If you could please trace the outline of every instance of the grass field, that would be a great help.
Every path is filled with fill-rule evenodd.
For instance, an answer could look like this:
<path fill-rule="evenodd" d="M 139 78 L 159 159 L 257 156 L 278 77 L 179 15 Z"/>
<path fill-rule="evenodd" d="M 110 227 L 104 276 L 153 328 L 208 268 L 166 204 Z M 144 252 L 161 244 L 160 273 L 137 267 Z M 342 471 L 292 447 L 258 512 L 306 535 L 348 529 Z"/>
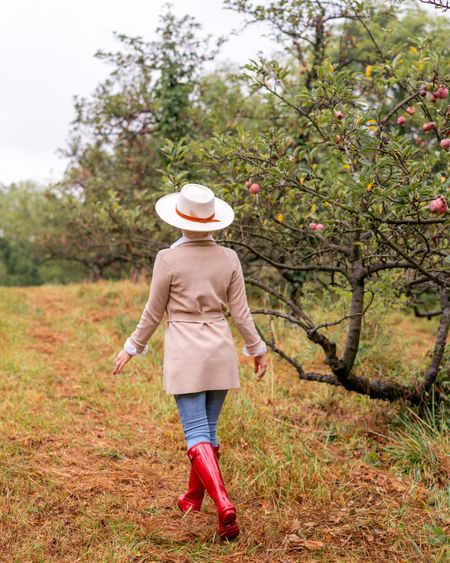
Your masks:
<path fill-rule="evenodd" d="M 326 386 L 298 381 L 292 369 L 275 357 L 264 381 L 255 384 L 249 360 L 242 358 L 241 390 L 229 393 L 221 421 L 221 465 L 232 499 L 236 502 L 242 534 L 237 542 L 221 544 L 214 535 L 217 520 L 212 502 L 207 498 L 202 513 L 182 515 L 176 507 L 176 498 L 186 485 L 189 468 L 182 431 L 173 399 L 161 390 L 163 326 L 154 335 L 148 357 L 132 360 L 121 377 L 111 375 L 113 358 L 136 323 L 147 296 L 147 286 L 119 282 L 31 288 L 0 288 L 0 418 L 1 430 L 0 465 L 0 560 L 10 562 L 120 561 L 291 562 L 448 562 L 449 498 L 449 439 L 446 426 L 435 421 L 421 422 L 402 406 L 373 401 Z M 437 324 L 396 314 L 388 320 L 398 337 L 372 330 L 374 340 L 363 356 L 368 371 L 405 370 L 405 375 L 423 367 Z M 279 325 L 278 336 L 301 351 L 308 366 L 323 367 L 315 351 Z"/>

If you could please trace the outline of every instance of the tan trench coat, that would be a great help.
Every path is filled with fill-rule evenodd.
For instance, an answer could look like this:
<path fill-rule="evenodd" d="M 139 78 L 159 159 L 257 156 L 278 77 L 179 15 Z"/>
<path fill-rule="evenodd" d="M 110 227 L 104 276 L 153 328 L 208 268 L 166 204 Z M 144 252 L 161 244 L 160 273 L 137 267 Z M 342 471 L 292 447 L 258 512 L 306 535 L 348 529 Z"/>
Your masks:
<path fill-rule="evenodd" d="M 149 298 L 138 324 L 129 339 L 138 352 L 142 352 L 148 340 L 156 329 L 165 313 L 167 314 L 164 349 L 163 388 L 168 394 L 191 393 L 207 390 L 239 388 L 238 359 L 232 336 L 224 314 L 228 308 L 250 355 L 260 350 L 261 340 L 257 332 L 248 307 L 241 264 L 235 251 L 208 240 L 191 241 L 160 251 L 155 260 Z"/>

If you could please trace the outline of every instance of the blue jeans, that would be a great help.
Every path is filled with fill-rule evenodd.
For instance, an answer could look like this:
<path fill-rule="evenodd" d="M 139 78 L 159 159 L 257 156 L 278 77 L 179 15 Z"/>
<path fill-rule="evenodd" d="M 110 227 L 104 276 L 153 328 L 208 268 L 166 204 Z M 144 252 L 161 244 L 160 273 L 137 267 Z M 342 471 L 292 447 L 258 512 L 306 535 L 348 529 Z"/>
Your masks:
<path fill-rule="evenodd" d="M 210 390 L 202 392 L 185 394 L 176 394 L 174 395 L 182 423 L 188 449 L 201 442 L 209 442 L 214 446 L 218 446 L 217 435 L 217 426 L 220 413 L 228 390 Z"/>

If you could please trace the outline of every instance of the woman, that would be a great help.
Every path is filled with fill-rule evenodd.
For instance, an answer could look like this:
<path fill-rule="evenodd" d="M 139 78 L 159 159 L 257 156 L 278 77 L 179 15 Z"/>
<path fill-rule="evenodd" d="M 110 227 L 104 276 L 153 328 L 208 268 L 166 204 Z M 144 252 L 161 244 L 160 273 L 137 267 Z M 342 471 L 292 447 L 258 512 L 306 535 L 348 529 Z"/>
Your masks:
<path fill-rule="evenodd" d="M 226 227 L 234 220 L 234 212 L 228 204 L 216 197 L 209 188 L 196 184 L 186 184 L 179 192 L 162 197 L 156 204 L 156 211 L 162 220 L 173 226 L 181 228 L 183 236 L 170 247 L 159 252 L 155 260 L 149 298 L 136 329 L 127 340 L 123 349 L 115 358 L 114 373 L 120 373 L 123 367 L 134 355 L 146 353 L 148 340 L 155 331 L 166 311 L 167 315 L 164 349 L 163 387 L 166 392 L 175 396 L 187 444 L 187 453 L 191 463 L 188 491 L 177 500 L 181 511 L 200 510 L 205 488 L 216 504 L 219 522 L 218 531 L 221 538 L 232 539 L 239 534 L 235 508 L 228 496 L 218 464 L 217 422 L 228 389 L 240 387 L 236 352 L 225 314 L 228 307 L 245 344 L 243 351 L 245 355 L 254 356 L 254 368 L 259 381 L 267 370 L 266 347 L 254 325 L 247 302 L 241 264 L 235 251 L 217 244 L 210 233 Z"/>

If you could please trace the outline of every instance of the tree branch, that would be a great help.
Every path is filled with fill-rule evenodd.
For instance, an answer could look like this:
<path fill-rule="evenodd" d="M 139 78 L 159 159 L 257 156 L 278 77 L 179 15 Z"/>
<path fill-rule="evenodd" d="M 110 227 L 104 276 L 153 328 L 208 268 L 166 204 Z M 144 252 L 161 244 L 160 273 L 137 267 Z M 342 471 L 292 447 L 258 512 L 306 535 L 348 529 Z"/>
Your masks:
<path fill-rule="evenodd" d="M 442 309 L 442 313 L 439 326 L 431 363 L 424 376 L 422 386 L 423 391 L 428 391 L 435 381 L 439 371 L 439 367 L 445 350 L 447 338 L 449 332 L 450 320 L 450 309 L 449 294 L 444 290 L 440 290 L 440 298 Z"/>
<path fill-rule="evenodd" d="M 346 270 L 340 267 L 328 265 L 315 265 L 293 266 L 277 262 L 262 254 L 257 251 L 252 247 L 244 243 L 239 241 L 227 240 L 226 243 L 232 245 L 238 245 L 245 248 L 251 252 L 256 256 L 262 260 L 278 269 L 282 270 L 301 271 L 316 271 L 339 272 L 346 276 Z"/>
<path fill-rule="evenodd" d="M 426 277 L 431 280 L 435 282 L 441 287 L 446 287 L 448 284 L 428 272 L 419 264 L 404 252 L 397 246 L 392 243 L 381 233 L 377 231 L 379 236 L 382 241 L 396 252 L 412 265 L 415 269 L 419 271 Z"/>
<path fill-rule="evenodd" d="M 270 316 L 274 316 L 285 319 L 298 326 L 304 329 L 304 325 L 296 318 L 289 314 L 274 310 L 268 309 L 269 310 L 263 309 L 252 309 L 251 312 L 252 315 L 258 315 L 258 314 Z"/>
<path fill-rule="evenodd" d="M 384 126 L 386 123 L 392 116 L 394 114 L 402 107 L 407 104 L 413 99 L 419 95 L 419 91 L 416 91 L 411 94 L 396 104 L 389 112 L 380 122 L 380 128 Z"/>
<path fill-rule="evenodd" d="M 305 321 L 301 326 L 306 332 L 314 327 L 314 323 L 303 311 L 295 302 L 283 296 L 283 295 L 264 283 L 258 280 L 251 278 L 247 278 L 246 282 L 262 289 L 271 295 L 275 297 L 280 301 L 286 304 L 299 317 Z"/>
<path fill-rule="evenodd" d="M 419 0 L 421 3 L 431 5 L 437 8 L 443 9 L 441 10 L 445 12 L 450 9 L 450 5 L 449 0 Z"/>

